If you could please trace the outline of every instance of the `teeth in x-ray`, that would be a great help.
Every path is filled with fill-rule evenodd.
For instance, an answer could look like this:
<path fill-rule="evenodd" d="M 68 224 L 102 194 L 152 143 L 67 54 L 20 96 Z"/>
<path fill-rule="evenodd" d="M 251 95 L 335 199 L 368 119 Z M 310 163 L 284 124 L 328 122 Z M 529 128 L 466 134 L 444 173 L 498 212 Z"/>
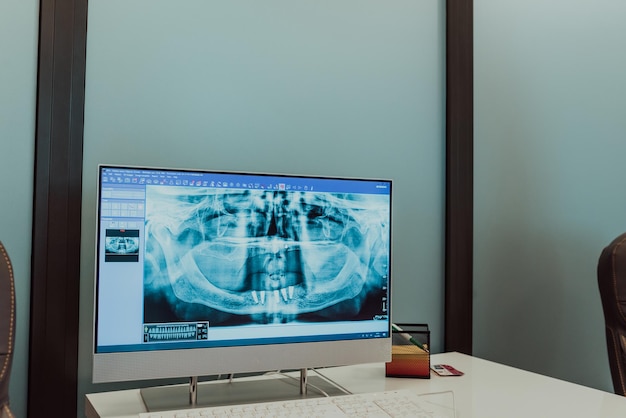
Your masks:
<path fill-rule="evenodd" d="M 253 299 L 256 304 L 261 304 L 261 305 L 265 304 L 265 296 L 266 292 L 265 291 L 261 291 L 257 292 L 256 290 L 253 290 L 251 293 Z"/>
<path fill-rule="evenodd" d="M 280 296 L 282 296 L 282 300 L 287 303 L 294 298 L 295 288 L 294 286 L 289 286 L 286 288 L 282 288 L 279 290 L 274 290 L 273 294 L 277 302 L 280 301 Z M 264 305 L 265 303 L 265 297 L 266 291 L 260 291 L 252 290 L 251 294 L 255 304 L 259 304 Z"/>

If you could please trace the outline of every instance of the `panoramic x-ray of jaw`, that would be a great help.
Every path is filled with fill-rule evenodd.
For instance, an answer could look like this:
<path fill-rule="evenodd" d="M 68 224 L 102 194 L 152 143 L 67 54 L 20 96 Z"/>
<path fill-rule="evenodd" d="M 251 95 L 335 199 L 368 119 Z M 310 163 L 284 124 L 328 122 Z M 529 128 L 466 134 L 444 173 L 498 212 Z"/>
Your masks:
<path fill-rule="evenodd" d="M 105 237 L 105 252 L 112 254 L 123 254 L 136 253 L 139 249 L 139 238 L 135 237 L 114 236 L 110 237 Z"/>
<path fill-rule="evenodd" d="M 292 320 L 303 314 L 323 311 L 336 305 L 340 311 L 332 313 L 345 319 L 357 313 L 370 291 L 380 289 L 385 284 L 388 267 L 389 225 L 388 196 L 344 194 L 328 194 L 259 190 L 213 190 L 155 186 L 147 188 L 146 221 L 145 284 L 146 295 L 171 293 L 169 303 L 181 320 L 185 320 L 185 304 L 199 304 L 222 312 L 224 317 L 241 314 L 262 322 L 283 322 Z"/>

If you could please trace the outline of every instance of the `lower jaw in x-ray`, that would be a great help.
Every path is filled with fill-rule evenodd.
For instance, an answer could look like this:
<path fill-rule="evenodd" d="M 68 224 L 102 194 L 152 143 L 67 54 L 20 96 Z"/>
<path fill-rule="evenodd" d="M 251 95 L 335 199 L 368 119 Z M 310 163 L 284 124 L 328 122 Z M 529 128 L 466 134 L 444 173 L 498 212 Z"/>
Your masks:
<path fill-rule="evenodd" d="M 248 191 L 217 195 L 199 193 L 191 195 L 186 191 L 169 188 L 149 188 L 146 222 L 145 291 L 147 300 L 157 300 L 167 305 L 171 316 L 165 319 L 155 312 L 146 310 L 146 322 L 158 322 L 166 320 L 194 320 L 210 312 L 213 323 L 244 322 L 287 322 L 313 316 L 332 317 L 338 320 L 352 319 L 362 311 L 368 297 L 379 292 L 386 282 L 388 266 L 388 214 L 379 210 L 384 205 L 378 196 L 351 198 L 332 196 L 332 203 L 298 194 L 262 191 Z"/>

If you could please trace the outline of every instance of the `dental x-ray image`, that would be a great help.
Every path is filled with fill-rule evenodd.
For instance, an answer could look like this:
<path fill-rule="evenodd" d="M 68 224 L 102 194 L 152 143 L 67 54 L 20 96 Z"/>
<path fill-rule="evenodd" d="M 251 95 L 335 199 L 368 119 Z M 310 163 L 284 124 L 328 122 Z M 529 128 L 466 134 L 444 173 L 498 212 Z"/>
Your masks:
<path fill-rule="evenodd" d="M 328 193 L 275 190 L 190 188 L 171 186 L 147 186 L 146 195 L 144 285 L 144 323 L 209 320 L 211 326 L 250 324 L 373 319 L 386 312 L 384 306 L 389 267 L 390 225 L 389 196 L 372 194 Z"/>
<path fill-rule="evenodd" d="M 137 262 L 139 258 L 139 230 L 107 229 L 105 237 L 105 262 Z"/>

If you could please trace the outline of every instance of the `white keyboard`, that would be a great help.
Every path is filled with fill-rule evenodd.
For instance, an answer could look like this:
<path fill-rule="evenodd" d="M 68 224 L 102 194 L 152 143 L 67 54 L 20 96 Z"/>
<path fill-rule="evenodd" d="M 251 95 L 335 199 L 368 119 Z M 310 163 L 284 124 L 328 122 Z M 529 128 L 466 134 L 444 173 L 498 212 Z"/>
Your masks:
<path fill-rule="evenodd" d="M 141 413 L 139 418 L 174 418 L 239 417 L 244 418 L 265 417 L 362 417 L 366 418 L 391 417 L 434 418 L 455 418 L 454 408 L 430 403 L 423 397 L 409 391 L 404 390 L 361 394 L 344 395 L 331 397 L 313 398 L 226 406 L 206 407 L 191 409 Z"/>

